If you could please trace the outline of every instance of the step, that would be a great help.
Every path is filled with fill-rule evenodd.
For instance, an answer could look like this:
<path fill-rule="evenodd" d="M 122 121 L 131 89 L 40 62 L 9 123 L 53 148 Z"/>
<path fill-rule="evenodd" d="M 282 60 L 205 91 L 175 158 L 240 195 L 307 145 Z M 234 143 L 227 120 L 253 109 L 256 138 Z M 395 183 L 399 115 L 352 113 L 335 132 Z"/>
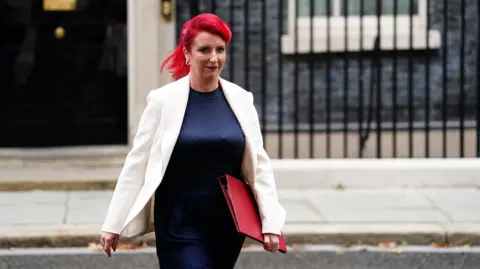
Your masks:
<path fill-rule="evenodd" d="M 273 159 L 272 164 L 278 189 L 340 188 L 374 188 L 407 187 L 465 187 L 480 186 L 480 159 Z M 33 189 L 56 190 L 63 190 L 112 189 L 122 168 L 128 149 L 127 147 L 91 147 L 89 148 L 72 148 L 49 150 L 0 150 L 0 190 L 29 190 Z"/>

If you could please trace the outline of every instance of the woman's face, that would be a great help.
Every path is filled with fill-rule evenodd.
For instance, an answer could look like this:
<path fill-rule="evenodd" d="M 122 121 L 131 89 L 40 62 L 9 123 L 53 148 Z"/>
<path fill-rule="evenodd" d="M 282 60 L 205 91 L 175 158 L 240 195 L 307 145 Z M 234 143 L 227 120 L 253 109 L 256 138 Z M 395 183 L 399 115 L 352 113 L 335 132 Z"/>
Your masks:
<path fill-rule="evenodd" d="M 190 72 L 203 79 L 216 79 L 220 74 L 226 60 L 226 45 L 224 41 L 220 36 L 211 34 L 207 32 L 202 32 L 197 35 L 192 44 L 190 51 L 184 49 L 185 56 L 190 65 Z"/>

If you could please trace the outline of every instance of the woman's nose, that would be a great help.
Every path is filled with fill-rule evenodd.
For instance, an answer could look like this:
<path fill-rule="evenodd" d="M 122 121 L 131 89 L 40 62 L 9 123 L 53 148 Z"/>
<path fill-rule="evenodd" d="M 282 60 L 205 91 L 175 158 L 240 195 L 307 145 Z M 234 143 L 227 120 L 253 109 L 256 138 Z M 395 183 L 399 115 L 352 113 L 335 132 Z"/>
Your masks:
<path fill-rule="evenodd" d="M 213 52 L 209 60 L 214 63 L 218 61 L 218 57 L 216 53 L 214 52 Z"/>

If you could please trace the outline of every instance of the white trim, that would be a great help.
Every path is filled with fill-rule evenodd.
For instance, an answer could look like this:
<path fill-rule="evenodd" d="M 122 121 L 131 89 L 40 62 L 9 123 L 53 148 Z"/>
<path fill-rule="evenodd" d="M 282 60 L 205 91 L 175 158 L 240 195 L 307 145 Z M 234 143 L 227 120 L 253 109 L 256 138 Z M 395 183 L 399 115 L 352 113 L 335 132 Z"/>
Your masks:
<path fill-rule="evenodd" d="M 427 29 L 427 13 L 425 0 L 419 0 L 418 15 L 413 16 L 411 19 L 409 15 L 397 15 L 396 21 L 391 15 L 385 15 L 378 18 L 375 16 L 365 16 L 362 18 L 358 16 L 350 16 L 346 19 L 341 16 L 333 16 L 329 18 L 317 16 L 313 18 L 313 52 L 318 53 L 329 52 L 344 52 L 348 50 L 353 52 L 362 50 L 367 51 L 374 49 L 374 42 L 378 32 L 377 26 L 380 21 L 380 50 L 390 50 L 397 49 L 401 50 L 410 48 L 410 22 L 412 25 L 412 49 L 438 49 L 441 45 L 441 36 L 438 30 Z M 312 19 L 305 17 L 297 18 L 297 27 L 298 31 L 295 31 L 295 18 L 296 0 L 289 0 L 288 15 L 288 33 L 282 36 L 282 52 L 285 54 L 291 54 L 295 53 L 295 46 L 298 53 L 310 53 L 310 30 Z M 360 29 L 363 22 L 363 35 Z M 330 35 L 330 44 L 326 44 Z M 427 44 L 427 34 L 429 38 L 429 44 Z M 396 43 L 395 41 L 395 27 L 396 29 Z M 345 43 L 345 36 L 348 37 Z"/>
<path fill-rule="evenodd" d="M 54 148 L 7 148 L 1 149 L 0 154 L 0 161 L 9 158 L 22 158 L 26 159 L 31 158 L 37 158 L 42 160 L 47 159 L 65 158 L 78 157 L 101 157 L 122 155 L 126 155 L 128 153 L 129 147 L 125 145 L 116 145 L 110 146 L 104 145 L 106 146 L 70 146 Z"/>
<path fill-rule="evenodd" d="M 128 146 L 131 146 L 134 134 L 130 131 L 134 129 L 134 126 L 136 121 L 135 112 L 135 103 L 136 67 L 136 44 L 135 40 L 136 40 L 135 34 L 136 34 L 135 28 L 136 22 L 136 0 L 127 0 L 127 24 L 128 34 L 127 38 L 128 44 L 127 54 L 128 64 L 128 100 L 127 104 L 128 108 L 127 125 L 127 130 Z"/>

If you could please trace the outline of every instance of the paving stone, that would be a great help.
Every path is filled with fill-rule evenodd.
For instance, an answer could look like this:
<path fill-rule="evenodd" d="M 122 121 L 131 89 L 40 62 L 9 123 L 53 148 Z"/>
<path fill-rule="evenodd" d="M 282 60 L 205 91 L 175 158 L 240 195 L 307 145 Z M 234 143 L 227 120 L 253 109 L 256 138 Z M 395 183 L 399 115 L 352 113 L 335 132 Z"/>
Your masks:
<path fill-rule="evenodd" d="M 459 224 L 480 225 L 480 192 L 474 188 L 466 189 L 354 189 L 339 190 L 327 189 L 317 190 L 313 189 L 301 190 L 279 190 L 280 201 L 287 211 L 286 228 L 290 234 L 297 232 L 298 225 L 318 228 L 327 225 L 334 227 L 339 234 L 348 230 L 343 225 L 349 226 L 348 231 L 365 231 L 366 227 L 382 227 L 386 225 L 390 227 L 403 227 L 402 232 L 408 233 L 409 229 L 421 225 L 441 227 L 431 232 L 442 234 L 442 226 Z M 31 191 L 29 192 L 0 192 L 0 228 L 7 232 L 0 233 L 0 237 L 10 234 L 38 234 L 67 233 L 72 235 L 79 234 L 97 234 L 104 220 L 112 195 L 112 191 L 79 191 L 65 192 Z M 467 238 L 471 233 L 466 232 L 462 229 L 458 229 L 455 233 Z M 381 232 L 390 232 L 386 230 Z"/>
<path fill-rule="evenodd" d="M 309 203 L 301 202 L 290 202 L 283 205 L 287 212 L 286 222 L 323 222 L 323 220 L 316 210 Z"/>
<path fill-rule="evenodd" d="M 77 209 L 69 209 L 66 215 L 66 223 L 69 224 L 84 224 L 103 223 L 105 219 L 107 211 L 106 209 L 102 208 L 101 209 L 97 208 L 92 208 L 91 210 Z"/>
<path fill-rule="evenodd" d="M 321 207 L 341 206 L 358 209 L 365 208 L 377 208 L 381 209 L 396 208 L 432 208 L 431 202 L 423 195 L 413 190 L 383 190 L 319 190 L 305 191 L 305 195 L 310 199 L 311 203 Z"/>
<path fill-rule="evenodd" d="M 473 188 L 467 188 L 463 189 L 433 189 L 419 190 L 418 192 L 423 194 L 430 199 L 434 207 L 448 215 L 454 222 L 480 222 L 480 190 Z"/>
<path fill-rule="evenodd" d="M 364 209 L 335 207 L 331 207 L 327 209 L 323 208 L 320 213 L 327 222 L 359 222 L 382 223 L 434 223 L 451 222 L 448 218 L 439 211 L 432 209 L 398 209 L 394 210 L 382 209 L 374 209 L 372 208 Z"/>
<path fill-rule="evenodd" d="M 462 210 L 459 210 L 458 207 L 455 207 L 451 206 L 453 207 L 442 208 L 442 212 L 444 212 L 444 214 L 448 215 L 450 219 L 452 219 L 453 222 L 458 223 L 471 223 L 475 222 L 480 223 L 480 209 L 476 209 L 467 207 L 466 208 L 462 208 Z"/>
<path fill-rule="evenodd" d="M 0 225 L 32 224 L 59 224 L 63 223 L 65 212 L 65 205 L 51 204 L 43 204 L 33 205 L 27 204 L 23 206 L 11 205 L 5 205 L 0 207 L 1 216 L 0 221 Z"/>
<path fill-rule="evenodd" d="M 305 196 L 305 192 L 300 190 L 278 190 L 278 194 L 280 202 L 288 202 L 293 200 L 294 201 L 305 201 L 309 198 Z"/>
<path fill-rule="evenodd" d="M 25 192 L 0 192 L 0 205 L 21 205 L 30 204 L 34 205 L 43 204 L 65 204 L 67 195 L 67 192 L 59 191 L 61 192 L 53 191 L 27 191 Z"/>
<path fill-rule="evenodd" d="M 68 199 L 68 207 L 71 209 L 84 209 L 86 210 L 97 207 L 103 208 L 108 206 L 111 200 L 112 194 L 111 192 L 96 192 L 92 193 L 86 192 L 70 192 Z"/>
<path fill-rule="evenodd" d="M 417 192 L 422 194 L 429 198 L 434 205 L 441 207 L 448 206 L 446 207 L 454 206 L 459 208 L 462 207 L 471 207 L 480 208 L 480 190 L 475 188 L 466 188 L 464 189 L 428 189 L 418 190 Z"/>
<path fill-rule="evenodd" d="M 84 200 L 97 199 L 105 199 L 110 200 L 112 196 L 113 192 L 111 191 L 72 191 L 70 192 L 69 193 L 69 198 L 74 199 Z"/>

